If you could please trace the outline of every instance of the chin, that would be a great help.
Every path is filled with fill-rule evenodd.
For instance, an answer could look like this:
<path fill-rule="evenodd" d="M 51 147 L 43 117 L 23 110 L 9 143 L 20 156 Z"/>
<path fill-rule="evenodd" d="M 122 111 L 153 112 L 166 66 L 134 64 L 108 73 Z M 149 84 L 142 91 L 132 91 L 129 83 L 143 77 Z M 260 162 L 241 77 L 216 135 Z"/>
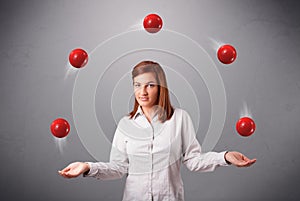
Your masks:
<path fill-rule="evenodd" d="M 151 107 L 151 104 L 150 104 L 146 102 L 147 103 L 143 102 L 139 102 L 139 105 L 143 107 Z"/>
<path fill-rule="evenodd" d="M 148 104 L 142 103 L 138 104 L 143 107 L 148 107 Z"/>

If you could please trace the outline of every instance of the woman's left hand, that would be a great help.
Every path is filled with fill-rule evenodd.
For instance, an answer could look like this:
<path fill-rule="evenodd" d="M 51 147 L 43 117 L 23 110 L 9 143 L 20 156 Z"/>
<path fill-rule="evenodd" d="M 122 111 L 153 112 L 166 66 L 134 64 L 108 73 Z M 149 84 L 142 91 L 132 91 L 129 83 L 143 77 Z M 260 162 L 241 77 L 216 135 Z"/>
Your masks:
<path fill-rule="evenodd" d="M 230 151 L 226 153 L 224 157 L 225 157 L 226 161 L 227 161 L 232 164 L 238 167 L 246 167 L 250 166 L 256 162 L 256 159 L 250 159 L 246 157 L 246 156 L 241 153 L 234 151 Z"/>

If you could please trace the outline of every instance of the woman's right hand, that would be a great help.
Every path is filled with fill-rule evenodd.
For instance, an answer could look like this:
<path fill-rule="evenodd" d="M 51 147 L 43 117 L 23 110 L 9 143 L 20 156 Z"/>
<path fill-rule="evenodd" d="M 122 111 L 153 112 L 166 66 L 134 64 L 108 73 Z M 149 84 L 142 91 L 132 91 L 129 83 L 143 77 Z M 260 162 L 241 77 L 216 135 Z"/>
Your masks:
<path fill-rule="evenodd" d="M 89 171 L 90 169 L 89 165 L 87 163 L 81 162 L 75 162 L 70 164 L 62 170 L 57 172 L 60 174 L 60 175 L 66 178 L 73 178 L 77 177 L 85 172 Z"/>

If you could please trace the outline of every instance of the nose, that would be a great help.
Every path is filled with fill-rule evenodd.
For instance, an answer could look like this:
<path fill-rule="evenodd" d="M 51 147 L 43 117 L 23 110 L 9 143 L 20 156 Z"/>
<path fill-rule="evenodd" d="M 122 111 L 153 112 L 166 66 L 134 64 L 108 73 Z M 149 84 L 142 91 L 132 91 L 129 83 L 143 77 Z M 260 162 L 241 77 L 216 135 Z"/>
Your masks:
<path fill-rule="evenodd" d="M 143 85 L 141 88 L 140 94 L 141 93 L 142 95 L 146 95 L 147 93 L 147 85 Z"/>

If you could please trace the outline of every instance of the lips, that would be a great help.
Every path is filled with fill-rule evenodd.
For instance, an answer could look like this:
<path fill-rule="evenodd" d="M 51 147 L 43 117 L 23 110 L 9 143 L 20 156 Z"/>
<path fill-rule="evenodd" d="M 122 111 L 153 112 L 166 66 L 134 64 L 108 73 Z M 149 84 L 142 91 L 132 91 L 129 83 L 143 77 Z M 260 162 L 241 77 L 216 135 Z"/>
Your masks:
<path fill-rule="evenodd" d="M 149 100 L 149 98 L 147 97 L 140 97 L 140 100 L 145 101 Z"/>

